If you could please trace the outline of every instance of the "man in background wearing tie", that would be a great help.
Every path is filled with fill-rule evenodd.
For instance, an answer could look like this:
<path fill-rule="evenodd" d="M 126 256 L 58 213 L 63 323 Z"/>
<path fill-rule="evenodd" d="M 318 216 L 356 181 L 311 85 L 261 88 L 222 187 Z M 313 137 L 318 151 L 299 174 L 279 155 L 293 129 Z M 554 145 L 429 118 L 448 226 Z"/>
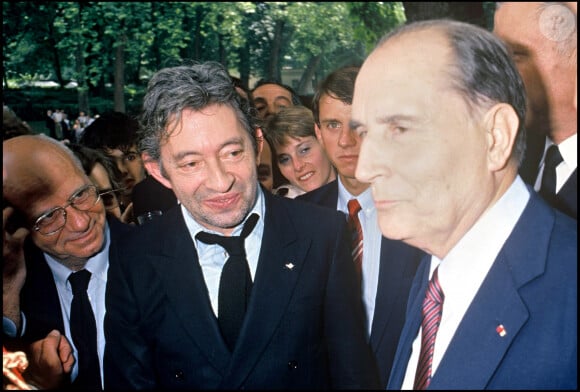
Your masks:
<path fill-rule="evenodd" d="M 85 173 L 81 164 L 72 151 L 57 141 L 42 135 L 25 135 L 12 138 L 3 142 L 3 196 L 9 210 L 4 213 L 4 239 L 3 324 L 6 342 L 27 351 L 33 369 L 38 354 L 41 358 L 46 354 L 33 348 L 43 348 L 34 343 L 30 352 L 28 344 L 39 341 L 51 333 L 54 338 L 65 336 L 73 346 L 75 362 L 69 377 L 74 390 L 101 390 L 104 347 L 103 321 L 105 312 L 105 294 L 109 264 L 108 249 L 113 240 L 131 228 L 107 214 L 99 193 Z M 67 365 L 60 370 L 57 363 L 47 383 L 37 383 L 39 387 L 67 387 Z M 59 353 L 52 353 L 55 360 L 59 355 L 65 366 L 66 358 Z M 83 286 L 76 290 L 77 277 Z M 14 224 L 16 215 L 20 217 L 18 224 Z M 43 374 L 45 369 L 38 369 L 37 374 Z"/>
<path fill-rule="evenodd" d="M 526 122 L 526 130 L 528 134 L 528 148 L 520 173 L 525 181 L 530 184 L 554 207 L 576 219 L 577 215 L 577 111 L 572 102 L 575 92 L 577 69 L 577 24 L 576 3 L 534 2 L 499 2 L 495 14 L 493 32 L 506 43 L 525 84 L 528 102 Z"/>
<path fill-rule="evenodd" d="M 113 389 L 356 389 L 370 389 L 378 386 L 378 374 L 365 338 L 364 315 L 347 238 L 346 223 L 342 214 L 310 204 L 276 196 L 262 190 L 256 175 L 262 135 L 246 104 L 242 103 L 225 68 L 220 63 L 208 62 L 162 69 L 151 78 L 144 100 L 139 146 L 148 170 L 157 180 L 174 191 L 180 204 L 125 238 L 125 243 L 110 251 L 119 265 L 109 271 L 111 288 L 107 294 L 105 387 Z M 130 267 L 135 262 L 141 266 L 138 271 Z"/>
<path fill-rule="evenodd" d="M 316 135 L 338 173 L 338 179 L 324 186 L 297 198 L 342 211 L 348 217 L 355 234 L 353 246 L 353 260 L 356 264 L 361 282 L 361 296 L 366 311 L 368 339 L 376 358 L 381 378 L 381 387 L 386 386 L 404 320 L 409 290 L 417 268 L 425 253 L 400 241 L 394 241 L 382 236 L 378 223 L 369 183 L 359 181 L 354 177 L 360 149 L 361 140 L 350 126 L 351 109 L 355 80 L 360 68 L 356 66 L 346 66 L 332 72 L 321 84 L 314 97 L 313 102 Z"/>
<path fill-rule="evenodd" d="M 404 25 L 383 37 L 362 66 L 356 81 L 352 109 L 352 125 L 363 139 L 356 174 L 358 180 L 371 183 L 381 231 L 389 238 L 402 240 L 429 253 L 419 267 L 410 292 L 407 313 L 387 389 L 577 389 L 577 221 L 552 208 L 518 177 L 518 167 L 525 148 L 524 122 L 526 99 L 522 80 L 503 43 L 490 32 L 471 24 L 447 20 L 430 20 Z"/>

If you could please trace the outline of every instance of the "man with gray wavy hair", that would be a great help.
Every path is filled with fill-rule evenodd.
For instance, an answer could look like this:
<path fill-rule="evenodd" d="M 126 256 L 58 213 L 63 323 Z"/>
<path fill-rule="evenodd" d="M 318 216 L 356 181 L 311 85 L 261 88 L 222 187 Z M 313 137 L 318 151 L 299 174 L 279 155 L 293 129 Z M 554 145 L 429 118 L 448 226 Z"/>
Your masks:
<path fill-rule="evenodd" d="M 261 132 L 249 110 L 242 102 L 226 69 L 220 63 L 208 62 L 162 69 L 151 78 L 144 100 L 139 145 L 148 171 L 160 182 L 174 191 L 180 203 L 149 224 L 140 227 L 112 252 L 119 265 L 111 269 L 106 318 L 107 334 L 105 388 L 126 390 L 155 389 L 371 389 L 378 386 L 378 376 L 365 335 L 363 310 L 348 244 L 345 218 L 336 211 L 273 195 L 259 187 L 257 165 L 263 140 Z M 134 261 L 140 265 L 139 271 L 129 267 Z M 335 230 L 320 231 L 319 227 L 331 227 Z"/>

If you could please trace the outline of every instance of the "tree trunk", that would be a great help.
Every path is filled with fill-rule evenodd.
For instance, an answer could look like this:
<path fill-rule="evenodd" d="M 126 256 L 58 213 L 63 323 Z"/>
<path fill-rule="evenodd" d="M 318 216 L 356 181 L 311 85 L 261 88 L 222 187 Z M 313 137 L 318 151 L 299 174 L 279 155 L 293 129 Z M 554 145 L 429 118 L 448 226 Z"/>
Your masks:
<path fill-rule="evenodd" d="M 79 36 L 77 39 L 77 43 L 75 49 L 75 65 L 77 77 L 77 88 L 78 110 L 84 112 L 88 115 L 90 114 L 89 105 L 88 87 L 86 80 L 84 58 L 83 54 L 84 54 L 83 44 L 84 40 Z M 78 27 L 82 26 L 82 15 L 83 3 L 79 1 L 77 14 L 75 17 L 75 22 Z"/>
<path fill-rule="evenodd" d="M 125 113 L 125 99 L 124 95 L 125 79 L 125 50 L 127 37 L 124 31 L 119 34 L 119 40 L 115 50 L 114 95 L 114 110 L 120 112 Z"/>
<path fill-rule="evenodd" d="M 153 36 L 154 34 L 152 45 L 152 53 L 154 60 L 154 69 L 159 70 L 161 67 L 162 60 L 161 55 L 159 48 L 159 43 L 160 41 L 158 37 L 159 31 L 156 27 L 153 27 Z M 159 5 L 158 3 L 152 2 L 151 12 L 152 26 L 157 26 L 158 23 L 155 17 L 155 12 Z"/>
<path fill-rule="evenodd" d="M 283 36 L 284 24 L 286 23 L 282 20 L 277 20 L 275 25 L 274 32 L 274 37 L 271 43 L 270 54 L 268 65 L 267 74 L 267 79 L 272 80 L 276 80 L 281 81 L 280 58 Z"/>
<path fill-rule="evenodd" d="M 238 50 L 239 59 L 240 59 L 239 67 L 240 79 L 242 83 L 246 88 L 250 89 L 249 83 L 250 83 L 251 64 L 250 63 L 250 48 L 249 39 L 244 46 Z"/>
<path fill-rule="evenodd" d="M 56 40 L 54 36 L 54 29 L 53 25 L 54 21 L 54 15 L 51 15 L 51 17 L 48 21 L 48 31 L 49 35 L 48 39 L 49 45 L 51 49 L 53 57 L 53 66 L 56 78 L 61 88 L 64 88 L 65 84 L 62 74 L 59 55 L 58 50 L 56 46 Z"/>
<path fill-rule="evenodd" d="M 315 56 L 311 57 L 309 61 L 307 66 L 302 75 L 297 89 L 297 93 L 302 96 L 303 95 L 311 95 L 315 87 L 311 84 L 322 57 L 322 54 Z"/>

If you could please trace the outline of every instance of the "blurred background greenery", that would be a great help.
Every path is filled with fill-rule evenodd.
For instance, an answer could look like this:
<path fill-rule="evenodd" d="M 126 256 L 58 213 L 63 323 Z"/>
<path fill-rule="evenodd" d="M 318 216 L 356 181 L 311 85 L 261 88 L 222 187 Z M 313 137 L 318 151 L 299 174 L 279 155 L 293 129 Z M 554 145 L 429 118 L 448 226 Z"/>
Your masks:
<path fill-rule="evenodd" d="M 93 115 L 109 110 L 136 113 L 139 109 L 143 92 L 149 77 L 161 68 L 186 62 L 212 60 L 221 62 L 250 89 L 261 78 L 278 80 L 292 87 L 304 98 L 311 96 L 319 81 L 339 66 L 361 63 L 380 37 L 397 26 L 408 21 L 444 17 L 461 20 L 491 28 L 494 2 L 178 2 L 27 2 L 3 2 L 3 101 L 23 119 L 34 125 L 38 121 L 43 121 L 47 109 L 62 109 L 75 119 L 80 110 Z"/>

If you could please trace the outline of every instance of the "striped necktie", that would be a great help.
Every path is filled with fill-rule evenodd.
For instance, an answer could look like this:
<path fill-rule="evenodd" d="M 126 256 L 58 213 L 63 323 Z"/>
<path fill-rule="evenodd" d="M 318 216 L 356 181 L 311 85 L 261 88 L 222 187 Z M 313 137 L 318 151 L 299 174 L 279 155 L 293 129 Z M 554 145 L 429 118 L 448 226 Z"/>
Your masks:
<path fill-rule="evenodd" d="M 432 373 L 432 362 L 436 336 L 441 320 L 443 307 L 444 295 L 438 280 L 438 266 L 434 272 L 429 284 L 422 306 L 422 324 L 421 349 L 413 389 L 418 390 L 426 389 L 430 384 Z"/>
<path fill-rule="evenodd" d="M 360 278 L 362 274 L 363 246 L 363 233 L 360 221 L 358 217 L 358 212 L 362 209 L 357 199 L 351 199 L 348 203 L 349 216 L 348 220 L 352 235 L 352 255 L 356 270 Z"/>

